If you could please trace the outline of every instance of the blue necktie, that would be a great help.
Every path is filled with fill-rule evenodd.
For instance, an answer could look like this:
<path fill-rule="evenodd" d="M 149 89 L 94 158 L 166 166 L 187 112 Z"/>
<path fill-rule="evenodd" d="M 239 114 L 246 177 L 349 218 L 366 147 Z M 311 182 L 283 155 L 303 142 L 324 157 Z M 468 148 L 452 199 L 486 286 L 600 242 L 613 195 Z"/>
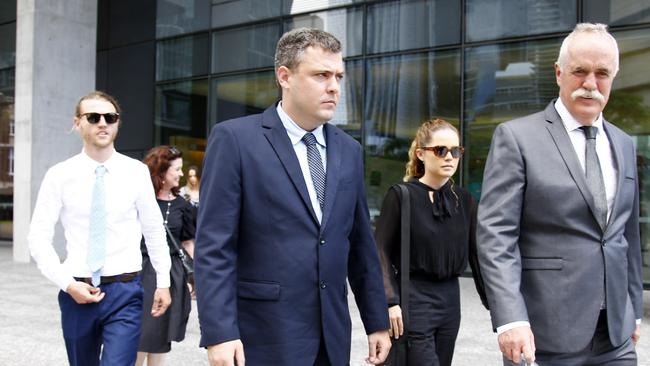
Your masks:
<path fill-rule="evenodd" d="M 307 147 L 307 156 L 310 173 L 321 209 L 324 207 L 324 199 L 326 178 L 321 157 L 315 136 L 311 133 L 307 133 L 303 136 L 302 140 Z"/>
<path fill-rule="evenodd" d="M 596 136 L 599 128 L 592 126 L 582 126 L 581 128 L 585 134 L 586 139 L 585 162 L 585 171 L 587 184 L 589 189 L 593 196 L 594 200 L 595 213 L 600 226 L 604 231 L 607 221 L 607 214 L 608 210 L 605 187 L 602 172 L 596 150 Z"/>
<path fill-rule="evenodd" d="M 87 263 L 92 272 L 92 282 L 93 286 L 100 286 L 100 271 L 104 264 L 106 253 L 106 205 L 104 179 L 103 179 L 106 169 L 102 164 L 95 169 L 96 179 L 94 184 L 90 212 L 89 235 L 87 253 Z"/>

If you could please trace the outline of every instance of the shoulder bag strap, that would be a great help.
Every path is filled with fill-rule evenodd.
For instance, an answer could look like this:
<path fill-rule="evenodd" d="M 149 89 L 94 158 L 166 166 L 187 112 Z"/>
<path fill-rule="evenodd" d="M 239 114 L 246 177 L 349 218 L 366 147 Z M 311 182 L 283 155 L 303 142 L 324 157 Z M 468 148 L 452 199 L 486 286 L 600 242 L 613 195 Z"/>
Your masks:
<path fill-rule="evenodd" d="M 400 304 L 404 326 L 405 328 L 404 337 L 407 334 L 409 321 L 409 298 L 410 264 L 410 226 L 411 222 L 410 197 L 408 188 L 403 184 L 397 184 L 401 191 L 401 229 L 400 252 L 401 256 L 400 265 Z"/>

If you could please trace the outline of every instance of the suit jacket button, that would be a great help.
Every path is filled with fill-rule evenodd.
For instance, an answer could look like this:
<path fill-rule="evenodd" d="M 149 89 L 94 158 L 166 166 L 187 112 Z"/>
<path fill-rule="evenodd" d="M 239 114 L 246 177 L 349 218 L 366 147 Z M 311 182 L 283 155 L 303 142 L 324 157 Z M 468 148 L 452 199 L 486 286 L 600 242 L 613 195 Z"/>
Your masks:
<path fill-rule="evenodd" d="M 325 240 L 323 239 L 320 240 L 320 244 L 321 246 L 325 245 Z"/>
<path fill-rule="evenodd" d="M 325 289 L 327 286 L 326 282 L 324 281 L 320 281 L 320 287 L 321 289 Z"/>
<path fill-rule="evenodd" d="M 605 247 L 606 247 L 606 241 L 604 238 L 602 241 L 602 246 Z"/>

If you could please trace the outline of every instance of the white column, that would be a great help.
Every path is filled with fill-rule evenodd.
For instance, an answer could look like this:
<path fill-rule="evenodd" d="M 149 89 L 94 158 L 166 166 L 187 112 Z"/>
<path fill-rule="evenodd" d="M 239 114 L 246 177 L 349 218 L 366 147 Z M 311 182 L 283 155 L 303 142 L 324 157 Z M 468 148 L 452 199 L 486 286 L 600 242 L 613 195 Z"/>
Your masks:
<path fill-rule="evenodd" d="M 15 106 L 14 231 L 13 252 L 15 261 L 28 262 L 30 258 L 27 241 L 30 220 L 42 178 L 49 167 L 81 151 L 81 140 L 71 131 L 75 105 L 79 97 L 95 89 L 97 0 L 17 0 Z M 62 233 L 58 229 L 54 244 L 59 253 L 63 254 L 64 244 Z"/>

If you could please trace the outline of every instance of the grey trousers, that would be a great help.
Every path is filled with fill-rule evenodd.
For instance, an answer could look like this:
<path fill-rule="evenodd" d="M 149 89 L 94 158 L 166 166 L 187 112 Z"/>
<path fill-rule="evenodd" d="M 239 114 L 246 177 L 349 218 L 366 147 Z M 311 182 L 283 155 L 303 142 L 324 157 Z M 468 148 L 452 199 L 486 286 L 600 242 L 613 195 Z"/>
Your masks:
<path fill-rule="evenodd" d="M 606 311 L 601 311 L 596 330 L 593 338 L 586 348 L 579 352 L 567 354 L 559 353 L 555 353 L 537 350 L 536 355 L 536 361 L 539 366 L 636 366 L 638 363 L 635 348 L 630 338 L 621 345 L 616 348 L 611 344 L 608 333 Z M 516 364 L 504 358 L 504 366 L 525 366 L 525 362 L 520 364 Z"/>

